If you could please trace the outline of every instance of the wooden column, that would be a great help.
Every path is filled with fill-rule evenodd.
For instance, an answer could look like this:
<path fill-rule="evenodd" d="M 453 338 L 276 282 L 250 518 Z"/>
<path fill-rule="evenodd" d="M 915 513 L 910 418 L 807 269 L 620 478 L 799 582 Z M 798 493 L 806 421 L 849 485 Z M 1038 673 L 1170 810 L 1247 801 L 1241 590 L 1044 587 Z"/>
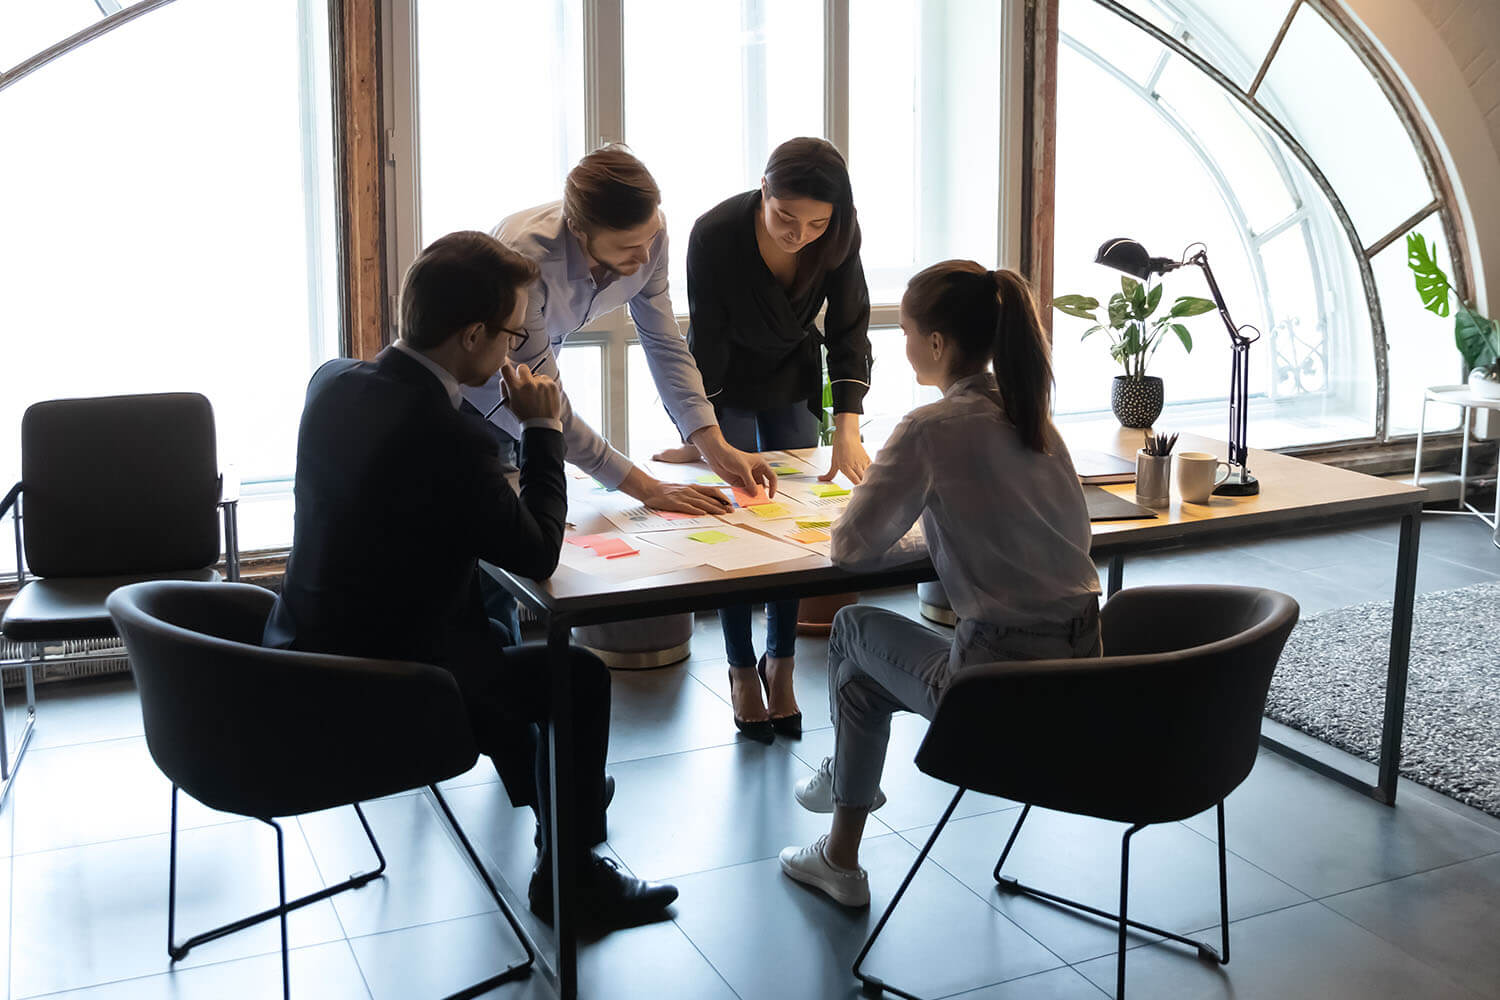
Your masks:
<path fill-rule="evenodd" d="M 1027 0 L 1025 25 L 1027 40 L 1024 73 L 1026 103 L 1023 124 L 1023 142 L 1027 163 L 1022 176 L 1022 199 L 1023 218 L 1029 220 L 1022 228 L 1021 267 L 1035 289 L 1042 320 L 1050 339 L 1052 318 L 1056 132 L 1056 79 L 1058 60 L 1058 0 Z"/>
<path fill-rule="evenodd" d="M 384 151 L 382 117 L 381 43 L 379 5 L 369 0 L 329 0 L 334 68 L 333 79 L 336 114 L 335 154 L 340 195 L 339 257 L 343 329 L 342 345 L 345 356 L 372 359 L 386 344 L 390 325 L 387 307 Z"/>

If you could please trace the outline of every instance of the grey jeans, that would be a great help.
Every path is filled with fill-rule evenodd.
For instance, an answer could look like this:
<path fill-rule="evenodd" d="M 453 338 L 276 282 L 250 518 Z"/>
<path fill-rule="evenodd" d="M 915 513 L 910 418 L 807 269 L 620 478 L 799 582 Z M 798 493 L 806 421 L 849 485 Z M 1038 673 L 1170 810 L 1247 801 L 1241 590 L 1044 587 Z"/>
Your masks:
<path fill-rule="evenodd" d="M 1102 650 L 1097 605 L 1071 621 L 1007 627 L 961 621 L 953 641 L 904 616 L 880 608 L 854 605 L 841 609 L 835 617 L 829 645 L 829 696 L 836 741 L 832 769 L 834 802 L 841 806 L 868 807 L 873 801 L 880 782 L 889 741 L 891 715 L 897 711 L 912 711 L 932 720 L 941 695 L 956 672 L 970 665 L 1009 660 L 1028 660 L 1099 656 Z"/>

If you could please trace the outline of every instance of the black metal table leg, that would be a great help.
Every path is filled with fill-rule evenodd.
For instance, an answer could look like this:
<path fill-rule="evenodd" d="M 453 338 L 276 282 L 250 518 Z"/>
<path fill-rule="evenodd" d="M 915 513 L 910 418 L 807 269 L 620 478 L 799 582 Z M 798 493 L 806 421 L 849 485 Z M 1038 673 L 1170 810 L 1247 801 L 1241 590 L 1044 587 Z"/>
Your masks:
<path fill-rule="evenodd" d="M 1124 555 L 1115 555 L 1110 557 L 1108 565 L 1106 597 L 1111 597 L 1121 589 L 1123 580 Z"/>
<path fill-rule="evenodd" d="M 1401 519 L 1389 654 L 1376 799 L 1393 806 L 1396 798 L 1408 677 L 1420 524 L 1420 511 L 1407 514 Z"/>
<path fill-rule="evenodd" d="M 578 849 L 573 789 L 575 785 L 573 697 L 569 648 L 570 628 L 566 620 L 552 615 L 548 625 L 548 660 L 551 673 L 550 738 L 551 832 L 553 895 L 553 923 L 557 944 L 557 983 L 560 1000 L 574 1000 L 578 996 L 576 913 L 575 897 Z"/>
<path fill-rule="evenodd" d="M 1417 505 L 1401 517 L 1392 621 L 1377 783 L 1371 784 L 1329 763 L 1307 754 L 1263 733 L 1260 743 L 1278 754 L 1322 775 L 1363 793 L 1387 805 L 1395 806 L 1408 678 L 1416 573 L 1418 560 L 1421 507 Z"/>

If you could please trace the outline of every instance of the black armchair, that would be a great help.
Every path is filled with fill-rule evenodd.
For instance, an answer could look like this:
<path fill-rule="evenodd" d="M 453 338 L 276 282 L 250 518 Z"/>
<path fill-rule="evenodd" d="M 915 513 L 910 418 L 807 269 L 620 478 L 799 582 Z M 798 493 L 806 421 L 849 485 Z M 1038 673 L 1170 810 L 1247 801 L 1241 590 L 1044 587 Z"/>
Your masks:
<path fill-rule="evenodd" d="M 868 992 L 914 996 L 860 970 L 864 960 L 967 789 L 1020 801 L 1024 806 L 992 872 L 1002 892 L 1028 894 L 1118 923 L 1117 1000 L 1125 997 L 1126 928 L 1135 927 L 1193 947 L 1200 957 L 1224 964 L 1230 959 L 1223 801 L 1254 767 L 1268 687 L 1283 647 L 1299 615 L 1295 600 L 1275 591 L 1225 586 L 1140 587 L 1119 592 L 1101 610 L 1104 657 L 988 664 L 963 671 L 945 693 L 915 761 L 921 771 L 959 788 L 855 961 L 853 970 Z M 1222 950 L 1127 917 L 1130 837 L 1147 825 L 1185 819 L 1212 807 L 1217 809 Z M 1119 913 L 1113 914 L 1022 884 L 1001 870 L 1033 806 L 1132 824 L 1122 837 Z"/>
<path fill-rule="evenodd" d="M 220 546 L 218 515 L 222 512 L 226 571 L 230 580 L 238 579 L 237 483 L 218 472 L 214 417 L 209 401 L 198 393 L 170 393 L 46 401 L 30 406 L 23 416 L 21 430 L 22 479 L 0 500 L 0 517 L 14 513 L 18 592 L 0 621 L 0 633 L 20 647 L 29 710 L 12 759 L 4 723 L 3 688 L 0 702 L 0 803 L 28 746 L 36 720 L 32 667 L 41 662 L 45 644 L 115 637 L 104 598 L 118 586 L 148 578 L 216 580 Z M 93 660 L 100 654 L 87 650 L 63 656 L 62 660 Z M 27 583 L 26 566 L 37 578 Z"/>
<path fill-rule="evenodd" d="M 385 859 L 360 806 L 361 801 L 426 786 L 526 952 L 526 959 L 449 998 L 473 997 L 529 972 L 536 954 L 438 789 L 436 783 L 469 770 L 478 756 L 453 675 L 433 665 L 314 654 L 260 647 L 260 637 L 275 596 L 253 585 L 156 581 L 125 586 L 108 595 L 107 608 L 127 646 L 140 691 L 146 740 L 153 759 L 172 783 L 169 889 L 168 951 L 176 961 L 197 945 L 277 916 L 281 923 L 284 996 L 290 997 L 286 916 L 290 911 L 371 881 L 384 873 Z M 213 808 L 259 819 L 276 829 L 281 905 L 175 943 L 175 891 L 178 789 Z M 286 898 L 281 826 L 276 818 L 353 804 L 378 861 L 374 869 L 290 902 Z"/>

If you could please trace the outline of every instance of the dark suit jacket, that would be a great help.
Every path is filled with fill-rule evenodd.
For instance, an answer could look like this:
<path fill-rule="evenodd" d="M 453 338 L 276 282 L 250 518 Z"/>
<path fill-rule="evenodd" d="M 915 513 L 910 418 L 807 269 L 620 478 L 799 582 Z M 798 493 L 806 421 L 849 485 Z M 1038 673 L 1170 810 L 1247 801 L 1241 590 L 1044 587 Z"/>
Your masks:
<path fill-rule="evenodd" d="M 389 347 L 372 363 L 337 360 L 323 365 L 311 380 L 300 426 L 296 467 L 294 538 L 283 589 L 264 630 L 264 645 L 310 651 L 433 663 L 453 670 L 471 706 L 500 665 L 503 645 L 491 630 L 478 590 L 477 558 L 536 580 L 548 577 L 556 567 L 566 517 L 565 443 L 560 432 L 536 427 L 523 434 L 520 497 L 505 480 L 494 438 L 478 415 L 456 411 L 438 378 L 405 353 Z M 483 720 L 476 720 L 476 741 L 493 756 L 514 802 L 528 805 L 534 795 L 530 730 L 496 735 L 481 731 Z"/>

